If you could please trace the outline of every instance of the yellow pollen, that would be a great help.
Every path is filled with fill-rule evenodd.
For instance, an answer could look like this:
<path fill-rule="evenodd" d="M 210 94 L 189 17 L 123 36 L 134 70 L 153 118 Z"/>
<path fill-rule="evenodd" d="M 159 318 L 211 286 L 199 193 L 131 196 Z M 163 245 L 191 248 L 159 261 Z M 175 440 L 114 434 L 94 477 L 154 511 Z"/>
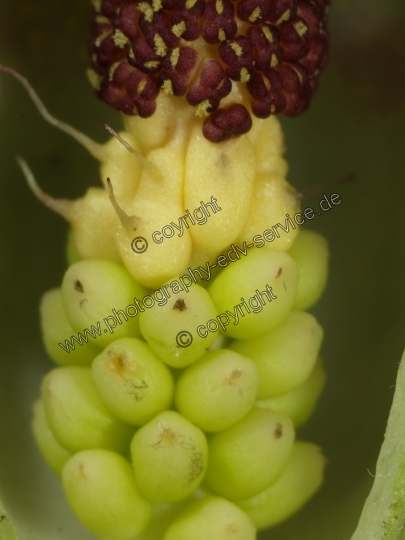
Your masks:
<path fill-rule="evenodd" d="M 186 9 L 191 9 L 196 4 L 197 0 L 187 0 L 185 5 Z"/>
<path fill-rule="evenodd" d="M 161 87 L 162 91 L 166 94 L 170 95 L 174 95 L 173 94 L 172 82 L 170 80 L 166 79 L 163 83 Z"/>
<path fill-rule="evenodd" d="M 113 79 L 113 76 L 115 71 L 120 64 L 121 62 L 119 61 L 117 62 L 116 62 L 110 66 L 108 74 L 109 80 L 110 81 L 114 80 Z"/>
<path fill-rule="evenodd" d="M 99 36 L 98 36 L 94 43 L 95 47 L 99 48 L 101 44 L 107 36 L 109 36 L 111 32 L 109 31 L 105 31 Z"/>
<path fill-rule="evenodd" d="M 180 53 L 180 48 L 176 48 L 174 49 L 173 49 L 170 57 L 170 61 L 173 68 L 174 67 L 177 65 L 179 59 Z"/>
<path fill-rule="evenodd" d="M 209 116 L 210 113 L 206 110 L 211 107 L 209 100 L 205 100 L 197 106 L 195 111 L 195 115 L 199 117 L 204 117 Z"/>
<path fill-rule="evenodd" d="M 184 21 L 181 21 L 181 22 L 172 26 L 171 30 L 175 36 L 180 37 L 185 32 L 186 28 L 186 25 Z"/>
<path fill-rule="evenodd" d="M 224 41 L 226 40 L 226 36 L 224 30 L 221 28 L 218 33 L 218 38 L 220 41 Z"/>
<path fill-rule="evenodd" d="M 249 17 L 249 21 L 252 23 L 256 21 L 260 16 L 261 12 L 259 5 L 258 7 L 256 7 Z"/>
<path fill-rule="evenodd" d="M 223 5 L 222 0 L 216 0 L 215 8 L 218 14 L 222 14 L 224 10 L 224 9 Z"/>
<path fill-rule="evenodd" d="M 161 9 L 162 9 L 162 1 L 160 0 L 153 0 L 152 4 L 152 8 L 155 13 Z"/>
<path fill-rule="evenodd" d="M 270 67 L 273 68 L 277 66 L 278 66 L 279 62 L 276 55 L 273 53 L 271 56 Z"/>
<path fill-rule="evenodd" d="M 301 73 L 296 69 L 292 66 L 290 67 L 293 67 L 293 68 L 297 75 L 300 81 L 301 84 L 303 80 L 303 77 Z"/>
<path fill-rule="evenodd" d="M 97 15 L 95 18 L 95 22 L 98 24 L 109 24 L 109 20 L 103 15 Z"/>
<path fill-rule="evenodd" d="M 223 78 L 218 85 L 216 89 L 218 90 L 222 88 L 225 83 L 225 78 Z"/>
<path fill-rule="evenodd" d="M 271 85 L 269 80 L 268 79 L 268 78 L 263 75 L 263 80 L 267 90 L 270 91 L 271 89 Z"/>
<path fill-rule="evenodd" d="M 92 4 L 95 9 L 95 10 L 97 13 L 101 12 L 101 0 L 92 0 Z"/>
<path fill-rule="evenodd" d="M 164 57 L 166 53 L 167 49 L 167 48 L 162 38 L 159 34 L 155 34 L 153 39 L 155 44 L 155 51 L 158 56 L 160 56 Z"/>
<path fill-rule="evenodd" d="M 145 79 L 144 79 L 138 84 L 137 88 L 137 92 L 139 96 L 143 91 L 145 88 L 146 84 L 147 84 Z"/>
<path fill-rule="evenodd" d="M 151 6 L 146 2 L 142 2 L 137 5 L 138 9 L 144 14 L 146 22 L 152 22 L 153 16 L 153 10 Z"/>
<path fill-rule="evenodd" d="M 95 70 L 89 69 L 86 72 L 89 81 L 92 86 L 95 90 L 99 90 L 102 79 L 103 78 L 94 71 Z"/>
<path fill-rule="evenodd" d="M 235 53 L 237 57 L 240 57 L 242 55 L 243 51 L 242 47 L 236 42 L 232 42 L 230 45 L 232 49 Z"/>
<path fill-rule="evenodd" d="M 285 21 L 288 21 L 290 18 L 291 14 L 291 10 L 289 9 L 287 9 L 284 13 L 279 19 L 276 23 L 276 25 L 278 25 Z"/>
<path fill-rule="evenodd" d="M 159 62 L 157 61 L 147 61 L 149 62 L 145 62 L 145 64 L 144 64 L 146 68 L 155 68 L 159 66 Z"/>
<path fill-rule="evenodd" d="M 128 55 L 131 59 L 135 60 L 135 56 L 134 52 L 132 48 L 130 48 L 128 54 Z"/>
<path fill-rule="evenodd" d="M 245 83 L 249 81 L 250 79 L 250 75 L 245 67 L 243 67 L 240 72 L 240 82 Z"/>
<path fill-rule="evenodd" d="M 112 38 L 114 42 L 118 47 L 122 49 L 126 47 L 128 45 L 129 41 L 127 37 L 123 34 L 121 30 L 118 29 L 117 28 L 112 36 Z"/>
<path fill-rule="evenodd" d="M 307 33 L 308 31 L 308 27 L 301 21 L 296 21 L 298 22 L 294 22 L 293 25 L 298 35 L 301 37 Z"/>
<path fill-rule="evenodd" d="M 262 29 L 265 36 L 267 40 L 271 43 L 273 43 L 273 37 L 271 32 L 267 26 L 263 26 Z"/>

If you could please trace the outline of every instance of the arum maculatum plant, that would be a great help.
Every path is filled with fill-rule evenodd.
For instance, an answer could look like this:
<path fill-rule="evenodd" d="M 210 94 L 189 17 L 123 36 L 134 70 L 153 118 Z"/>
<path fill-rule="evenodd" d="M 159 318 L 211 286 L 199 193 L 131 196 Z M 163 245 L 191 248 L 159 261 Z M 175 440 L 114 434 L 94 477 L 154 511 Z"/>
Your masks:
<path fill-rule="evenodd" d="M 118 133 L 105 124 L 111 138 L 101 145 L 51 116 L 26 80 L 9 68 L 1 67 L 24 85 L 44 118 L 78 140 L 100 163 L 101 187 L 91 188 L 79 200 L 56 199 L 42 190 L 22 157 L 17 159 L 33 192 L 44 204 L 68 220 L 70 229 L 67 246 L 68 266 L 59 287 L 45 293 L 39 306 L 44 347 L 57 366 L 44 377 L 31 425 L 39 449 L 51 469 L 59 476 L 73 514 L 98 538 L 108 540 L 254 540 L 258 531 L 280 523 L 301 508 L 322 484 L 325 461 L 319 446 L 299 438 L 299 429 L 310 417 L 326 379 L 320 352 L 324 331 L 309 310 L 321 296 L 327 279 L 328 247 L 324 237 L 301 227 L 300 196 L 286 180 L 283 133 L 275 114 L 300 115 L 307 107 L 327 58 L 327 0 L 95 0 L 90 49 L 91 67 L 87 74 L 98 96 L 122 113 L 123 129 Z"/>

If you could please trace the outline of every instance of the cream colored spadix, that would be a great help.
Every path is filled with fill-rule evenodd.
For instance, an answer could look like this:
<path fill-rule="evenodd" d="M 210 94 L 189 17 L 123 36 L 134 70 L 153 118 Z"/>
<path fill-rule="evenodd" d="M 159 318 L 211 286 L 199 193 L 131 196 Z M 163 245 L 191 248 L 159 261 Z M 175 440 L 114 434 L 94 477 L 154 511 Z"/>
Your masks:
<path fill-rule="evenodd" d="M 282 155 L 285 151 L 284 137 L 280 123 L 274 115 L 266 119 L 260 119 L 252 116 L 253 124 L 251 130 L 246 134 L 252 144 L 256 154 L 257 160 L 257 172 L 263 172 L 276 173 L 282 176 L 286 176 L 288 169 L 287 162 L 283 159 Z"/>
<path fill-rule="evenodd" d="M 136 137 L 144 152 L 147 153 L 166 144 L 178 130 L 179 125 L 186 126 L 188 120 L 192 119 L 194 115 L 190 107 L 185 103 L 179 103 L 180 100 L 161 92 L 157 99 L 157 107 L 155 112 L 150 118 L 141 118 L 138 116 L 131 116 L 123 115 L 123 119 L 126 130 Z"/>
<path fill-rule="evenodd" d="M 100 167 L 100 171 L 102 182 L 106 186 L 106 178 L 114 178 L 114 191 L 116 196 L 125 200 L 130 200 L 135 196 L 139 183 L 142 167 L 139 159 L 125 148 L 116 137 L 112 137 L 103 147 L 105 152 Z M 122 130 L 118 135 L 124 140 L 136 151 L 141 152 L 140 146 L 135 136 L 130 133 Z"/>
<path fill-rule="evenodd" d="M 154 232 L 159 231 L 172 222 L 178 225 L 179 218 L 184 215 L 182 203 L 182 190 L 184 174 L 184 153 L 183 146 L 178 139 L 173 139 L 169 145 L 151 152 L 148 156 L 148 161 L 156 167 L 158 174 L 154 174 L 154 167 L 148 167 L 143 171 L 136 197 L 130 202 L 116 200 L 117 205 L 121 205 L 124 212 L 128 217 L 132 217 L 134 226 L 126 225 L 123 217 L 117 217 L 114 229 L 116 245 L 123 263 L 136 281 L 144 286 L 153 288 L 160 286 L 174 276 L 182 274 L 187 268 L 191 252 L 191 240 L 188 230 L 183 226 L 183 234 L 175 230 L 172 238 L 165 238 L 161 235 L 155 236 L 161 243 L 156 243 L 152 236 Z M 141 237 L 147 239 L 148 247 L 144 253 L 135 253 L 130 244 L 135 237 Z M 110 179 L 114 187 L 114 178 Z"/>
<path fill-rule="evenodd" d="M 238 245 L 242 245 L 245 240 L 247 244 L 252 242 L 253 237 L 257 235 L 261 235 L 265 230 L 270 229 L 280 223 L 284 228 L 276 227 L 276 233 L 273 229 L 273 235 L 266 236 L 273 241 L 265 241 L 264 247 L 275 249 L 282 251 L 288 250 L 292 244 L 299 231 L 298 225 L 293 220 L 293 215 L 299 211 L 299 202 L 294 190 L 288 182 L 283 177 L 278 174 L 263 172 L 258 175 L 255 182 L 253 198 L 248 218 L 236 242 Z M 288 218 L 290 216 L 292 223 Z"/>
<path fill-rule="evenodd" d="M 27 164 L 22 158 L 18 157 L 17 161 L 25 176 L 29 186 L 37 198 L 49 208 L 59 214 L 67 220 L 72 227 L 74 243 L 80 257 L 84 259 L 106 259 L 121 262 L 113 239 L 113 230 L 116 218 L 115 213 L 108 198 L 106 190 L 99 188 L 89 188 L 84 197 L 73 201 L 65 199 L 57 199 L 45 193 L 38 185 L 32 172 Z"/>
<path fill-rule="evenodd" d="M 84 197 L 74 202 L 74 213 L 70 222 L 72 227 L 75 244 L 78 252 L 81 257 L 85 259 L 107 259 L 117 262 L 121 262 L 113 237 L 113 233 L 116 217 L 114 210 L 111 205 L 106 190 L 101 188 L 89 188 Z"/>
<path fill-rule="evenodd" d="M 193 226 L 190 231 L 195 249 L 211 254 L 217 254 L 234 241 L 240 233 L 248 216 L 253 194 L 254 181 L 256 169 L 256 160 L 253 147 L 248 138 L 243 136 L 217 144 L 212 143 L 202 136 L 200 126 L 196 125 L 193 130 L 187 152 L 184 191 L 184 199 L 185 208 L 192 212 L 203 203 L 209 202 L 213 196 L 221 210 L 215 213 L 208 207 L 210 216 L 205 224 Z"/>

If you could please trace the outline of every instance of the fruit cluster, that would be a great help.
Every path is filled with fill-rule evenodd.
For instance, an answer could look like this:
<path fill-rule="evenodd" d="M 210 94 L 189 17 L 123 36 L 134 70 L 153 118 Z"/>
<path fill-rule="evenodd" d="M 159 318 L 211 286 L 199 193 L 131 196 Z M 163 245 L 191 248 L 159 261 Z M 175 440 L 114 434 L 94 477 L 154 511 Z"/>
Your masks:
<path fill-rule="evenodd" d="M 89 46 L 92 68 L 89 73 L 90 79 L 100 98 L 126 115 L 152 116 L 156 108 L 156 99 L 160 91 L 176 96 L 185 96 L 188 104 L 195 108 L 195 114 L 204 118 L 203 135 L 211 141 L 218 142 L 251 130 L 252 120 L 246 105 L 249 101 L 251 111 L 256 117 L 265 118 L 272 114 L 298 115 L 305 110 L 317 85 L 317 76 L 327 62 L 328 36 L 326 28 L 328 0 L 120 0 L 96 0 L 94 4 L 94 16 L 91 40 Z"/>
<path fill-rule="evenodd" d="M 41 398 L 35 405 L 33 428 L 38 445 L 49 466 L 61 476 L 68 501 L 79 520 L 99 538 L 109 540 L 153 540 L 224 539 L 253 540 L 256 530 L 278 523 L 300 508 L 321 484 L 324 460 L 316 444 L 295 440 L 295 430 L 309 418 L 326 378 L 319 355 L 323 331 L 313 316 L 305 312 L 319 297 L 326 282 L 328 251 L 324 238 L 314 232 L 293 230 L 217 270 L 212 282 L 202 281 L 132 316 L 125 307 L 181 274 L 188 266 L 215 260 L 231 243 L 242 243 L 299 208 L 297 197 L 284 178 L 286 172 L 281 129 L 275 117 L 266 121 L 256 120 L 249 134 L 215 146 L 199 135 L 192 124 L 187 136 L 157 138 L 153 121 L 121 133 L 127 148 L 114 136 L 99 152 L 102 178 L 111 177 L 110 188 L 91 188 L 83 198 L 73 202 L 46 197 L 34 186 L 39 197 L 69 220 L 73 228 L 68 245 L 69 265 L 60 288 L 45 293 L 40 307 L 44 343 L 50 357 L 59 365 L 43 379 Z M 205 223 L 185 230 L 183 235 L 160 245 L 152 243 L 145 253 L 136 254 L 130 247 L 133 234 L 146 237 L 214 195 L 223 207 Z M 194 330 L 267 286 L 277 297 L 259 309 L 244 314 L 224 332 L 210 331 L 204 339 Z M 105 331 L 95 340 L 67 353 L 57 343 L 105 318 L 113 307 L 120 318 L 113 332 Z M 171 102 L 163 100 L 159 109 L 161 128 L 172 124 Z M 180 347 L 176 335 L 185 330 L 195 337 L 189 347 Z M 136 136 L 137 129 L 142 129 L 142 139 Z"/>

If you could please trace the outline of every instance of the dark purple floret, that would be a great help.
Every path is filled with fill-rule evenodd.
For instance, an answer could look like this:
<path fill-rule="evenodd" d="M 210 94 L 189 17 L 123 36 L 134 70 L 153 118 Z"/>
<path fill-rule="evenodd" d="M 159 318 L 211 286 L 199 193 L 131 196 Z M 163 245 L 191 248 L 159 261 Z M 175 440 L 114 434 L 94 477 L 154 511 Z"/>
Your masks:
<path fill-rule="evenodd" d="M 206 138 L 213 142 L 220 142 L 233 137 L 242 135 L 250 130 L 252 125 L 252 120 L 250 114 L 242 104 L 235 104 L 225 109 L 219 109 L 209 116 L 205 121 L 203 125 L 203 133 Z"/>
<path fill-rule="evenodd" d="M 292 116 L 300 114 L 307 108 L 318 84 L 318 75 L 327 63 L 329 35 L 326 26 L 329 0 L 102 0 L 95 4 L 89 49 L 93 73 L 90 77 L 99 97 L 125 114 L 147 117 L 154 113 L 159 92 L 185 97 L 198 116 L 204 117 L 203 133 L 210 141 L 217 142 L 246 133 L 252 125 L 251 113 L 260 118 L 280 113 Z M 244 98 L 243 104 L 229 98 L 234 85 L 246 85 L 246 92 L 241 94 L 250 95 L 250 102 Z"/>

